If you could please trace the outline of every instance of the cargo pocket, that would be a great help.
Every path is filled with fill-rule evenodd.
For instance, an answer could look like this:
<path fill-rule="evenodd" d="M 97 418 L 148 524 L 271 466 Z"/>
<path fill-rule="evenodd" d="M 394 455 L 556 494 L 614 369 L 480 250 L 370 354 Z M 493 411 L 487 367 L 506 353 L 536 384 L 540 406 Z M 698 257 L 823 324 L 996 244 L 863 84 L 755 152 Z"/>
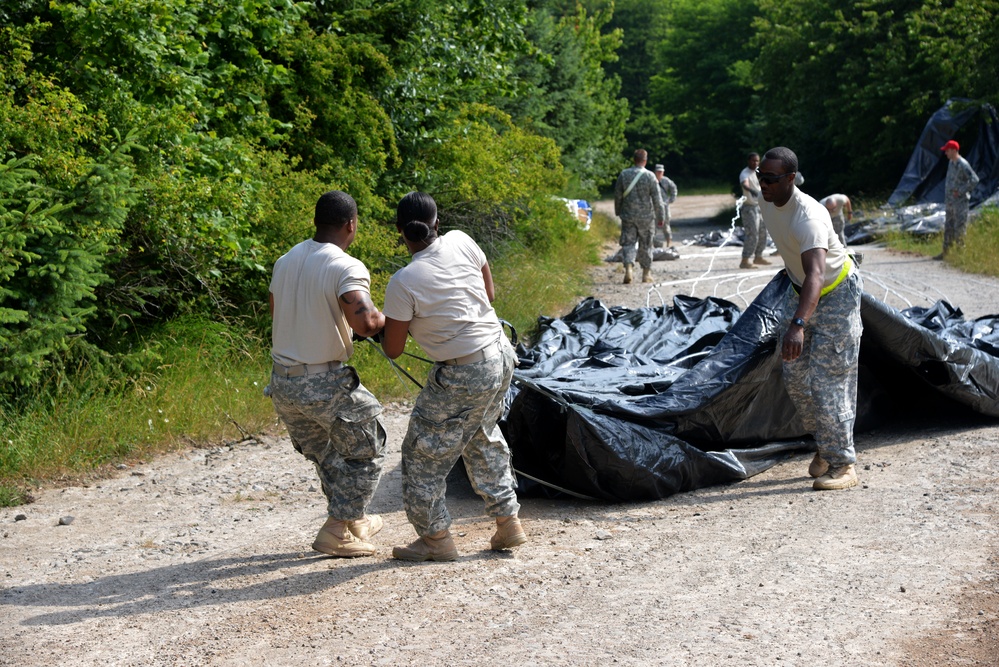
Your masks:
<path fill-rule="evenodd" d="M 454 460 L 461 452 L 464 436 L 466 417 L 469 411 L 464 411 L 456 415 L 436 419 L 415 407 L 411 417 L 410 429 L 414 431 L 412 445 L 415 455 L 425 460 L 445 462 Z"/>
<path fill-rule="evenodd" d="M 382 407 L 375 397 L 361 385 L 354 369 L 349 367 L 349 376 L 343 379 L 346 383 L 343 405 L 337 410 L 335 432 L 331 437 L 333 447 L 346 459 L 366 459 L 381 456 L 384 452 L 386 437 L 385 431 L 377 418 L 382 412 Z"/>

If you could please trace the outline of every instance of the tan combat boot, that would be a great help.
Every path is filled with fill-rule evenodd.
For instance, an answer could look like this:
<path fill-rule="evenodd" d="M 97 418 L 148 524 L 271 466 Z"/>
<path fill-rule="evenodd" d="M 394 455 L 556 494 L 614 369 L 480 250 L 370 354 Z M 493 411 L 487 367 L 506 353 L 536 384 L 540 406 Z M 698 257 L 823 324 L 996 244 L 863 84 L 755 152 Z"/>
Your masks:
<path fill-rule="evenodd" d="M 740 269 L 751 269 L 755 268 L 753 262 L 748 258 L 743 258 L 740 265 Z"/>
<path fill-rule="evenodd" d="M 632 283 L 633 279 L 633 264 L 625 264 L 624 267 L 625 273 L 624 277 L 623 284 L 628 284 Z"/>
<path fill-rule="evenodd" d="M 826 473 L 813 481 L 813 489 L 818 490 L 836 490 L 845 489 L 858 485 L 858 480 L 854 465 L 850 464 L 845 466 L 833 468 L 831 466 Z"/>
<path fill-rule="evenodd" d="M 409 545 L 404 547 L 400 546 L 394 547 L 392 554 L 395 559 L 418 562 L 429 561 L 453 561 L 457 559 L 458 553 L 450 532 L 446 530 L 438 533 L 434 536 L 421 537 Z"/>
<path fill-rule="evenodd" d="M 348 529 L 354 536 L 363 541 L 367 541 L 381 530 L 383 526 L 383 519 L 378 515 L 370 514 L 365 516 L 361 519 L 347 522 Z"/>
<path fill-rule="evenodd" d="M 643 268 L 642 283 L 653 283 L 651 268 Z"/>
<path fill-rule="evenodd" d="M 829 470 L 829 464 L 816 452 L 808 468 L 809 477 L 816 478 L 823 476 Z"/>
<path fill-rule="evenodd" d="M 329 517 L 320 530 L 312 546 L 314 550 L 330 555 L 340 557 L 357 557 L 373 555 L 376 551 L 375 547 L 369 543 L 360 539 L 354 535 L 348 527 L 348 522 Z"/>
<path fill-rule="evenodd" d="M 770 265 L 773 263 L 761 256 L 756 256 L 753 263 L 756 265 Z"/>
<path fill-rule="evenodd" d="M 496 520 L 497 529 L 490 541 L 490 549 L 497 551 L 514 548 L 527 542 L 527 538 L 518 517 L 515 515 L 505 517 L 497 517 Z"/>

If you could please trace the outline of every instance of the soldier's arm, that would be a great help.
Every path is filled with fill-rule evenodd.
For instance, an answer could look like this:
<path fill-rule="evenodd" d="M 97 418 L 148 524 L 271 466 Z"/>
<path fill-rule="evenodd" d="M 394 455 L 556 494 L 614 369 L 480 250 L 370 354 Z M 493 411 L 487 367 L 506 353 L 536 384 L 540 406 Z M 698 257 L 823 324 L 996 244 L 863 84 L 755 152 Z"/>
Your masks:
<path fill-rule="evenodd" d="M 342 311 L 348 323 L 353 331 L 361 337 L 370 337 L 382 330 L 385 325 L 385 315 L 375 307 L 368 292 L 360 290 L 353 290 L 345 293 L 339 297 L 339 303 Z"/>
<path fill-rule="evenodd" d="M 410 321 L 400 321 L 389 318 L 385 318 L 385 323 L 382 341 L 382 349 L 389 358 L 396 359 L 403 353 L 409 330 Z"/>

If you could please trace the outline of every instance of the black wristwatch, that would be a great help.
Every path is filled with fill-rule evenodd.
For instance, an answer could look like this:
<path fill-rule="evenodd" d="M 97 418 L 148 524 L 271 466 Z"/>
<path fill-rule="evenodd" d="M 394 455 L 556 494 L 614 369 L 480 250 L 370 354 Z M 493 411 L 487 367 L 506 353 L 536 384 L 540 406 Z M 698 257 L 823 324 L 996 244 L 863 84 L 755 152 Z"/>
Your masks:
<path fill-rule="evenodd" d="M 791 323 L 800 327 L 804 328 L 806 323 L 804 319 L 799 317 L 800 318 L 794 318 Z"/>

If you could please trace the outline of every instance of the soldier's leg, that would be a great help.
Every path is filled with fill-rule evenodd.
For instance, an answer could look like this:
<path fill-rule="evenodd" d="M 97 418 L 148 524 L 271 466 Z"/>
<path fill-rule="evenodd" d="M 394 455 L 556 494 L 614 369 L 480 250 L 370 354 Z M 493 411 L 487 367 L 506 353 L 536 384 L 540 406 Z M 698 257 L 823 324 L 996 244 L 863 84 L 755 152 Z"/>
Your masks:
<path fill-rule="evenodd" d="M 511 347 L 503 342 L 503 353 L 500 357 L 481 363 L 481 376 L 493 376 L 499 383 L 484 390 L 481 415 L 474 418 L 479 421 L 463 451 L 462 455 L 469 478 L 475 491 L 485 502 L 486 513 L 493 517 L 514 516 L 519 510 L 516 494 L 516 481 L 512 467 L 510 450 L 497 423 L 502 413 L 503 404 L 513 373 L 515 355 Z M 469 420 L 469 427 L 475 427 L 475 421 Z"/>
<path fill-rule="evenodd" d="M 969 215 L 969 203 L 966 198 L 962 198 L 956 202 L 954 209 L 954 228 L 952 240 L 952 245 L 963 245 L 966 233 Z"/>
<path fill-rule="evenodd" d="M 354 520 L 362 518 L 379 482 L 385 453 L 386 433 L 380 418 L 382 407 L 375 397 L 361 384 L 354 368 L 345 366 L 337 370 L 314 378 L 326 378 L 325 381 L 306 379 L 303 386 L 312 381 L 312 389 L 306 391 L 302 398 L 317 398 L 298 406 L 299 411 L 311 424 L 323 429 L 322 437 L 314 429 L 308 441 L 300 441 L 302 454 L 314 462 L 328 500 L 328 514 L 339 519 Z"/>
<path fill-rule="evenodd" d="M 812 329 L 807 326 L 804 332 L 804 340 L 801 355 L 795 360 L 788 362 L 782 360 L 781 353 L 782 340 L 789 327 L 799 303 L 799 298 L 792 288 L 788 287 L 787 293 L 781 315 L 781 321 L 775 354 L 781 361 L 782 375 L 786 391 L 807 433 L 814 435 L 816 428 L 816 407 L 814 397 L 811 391 L 812 378 L 811 349 Z"/>
<path fill-rule="evenodd" d="M 844 231 L 845 227 L 845 219 L 841 213 L 840 215 L 832 216 L 832 222 L 833 228 L 845 248 L 847 244 Z"/>
<path fill-rule="evenodd" d="M 811 390 L 816 411 L 814 435 L 819 454 L 833 468 L 849 465 L 856 462 L 853 435 L 856 413 L 858 362 L 862 326 L 860 314 L 862 282 L 858 274 L 847 279 L 835 290 L 822 298 L 812 320 L 814 332 L 810 342 Z"/>
<path fill-rule="evenodd" d="M 945 205 L 945 220 L 943 238 L 943 254 L 947 253 L 954 243 L 956 232 L 956 219 L 957 215 L 956 202 L 947 201 Z"/>
<path fill-rule="evenodd" d="M 621 224 L 621 232 L 620 243 L 622 251 L 622 263 L 626 265 L 634 264 L 636 257 L 636 244 L 638 241 L 638 229 L 633 221 L 622 219 Z"/>
<path fill-rule="evenodd" d="M 758 241 L 758 236 L 759 216 L 757 207 L 743 206 L 740 211 L 740 217 L 743 225 L 744 231 L 741 268 L 753 268 L 752 261 Z"/>
<path fill-rule="evenodd" d="M 648 220 L 637 225 L 638 242 L 637 259 L 638 264 L 644 269 L 650 269 L 652 264 L 652 245 L 654 233 L 654 220 Z"/>
<path fill-rule="evenodd" d="M 752 207 L 754 210 L 754 215 L 756 219 L 757 238 L 755 248 L 755 259 L 762 259 L 767 246 L 768 239 L 768 235 L 759 207 Z"/>

